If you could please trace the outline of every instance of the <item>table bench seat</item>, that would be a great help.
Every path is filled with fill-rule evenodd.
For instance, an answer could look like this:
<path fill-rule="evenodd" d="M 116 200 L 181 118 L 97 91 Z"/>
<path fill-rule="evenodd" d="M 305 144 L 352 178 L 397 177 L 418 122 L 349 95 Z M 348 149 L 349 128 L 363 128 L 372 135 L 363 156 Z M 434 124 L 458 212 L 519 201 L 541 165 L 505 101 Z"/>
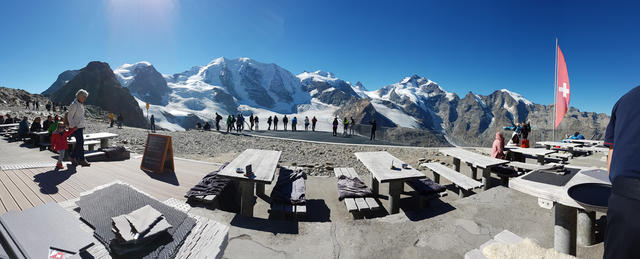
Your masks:
<path fill-rule="evenodd" d="M 420 208 L 424 208 L 430 200 L 447 196 L 447 192 L 446 189 L 440 192 L 436 192 L 429 186 L 423 182 L 417 179 L 414 179 L 406 182 L 408 186 L 415 190 L 415 192 L 405 192 L 404 194 L 418 197 L 420 200 Z"/>
<path fill-rule="evenodd" d="M 347 208 L 348 212 L 354 213 L 354 219 L 362 215 L 355 215 L 356 212 L 365 213 L 375 210 L 381 209 L 379 205 L 375 199 L 370 197 L 364 198 L 347 198 L 343 199 L 344 203 Z M 354 168 L 334 168 L 334 173 L 337 178 L 343 175 L 352 178 L 359 178 Z"/>
<path fill-rule="evenodd" d="M 482 183 L 460 173 L 451 168 L 445 166 L 439 163 L 431 162 L 433 163 L 424 163 L 420 165 L 429 169 L 434 173 L 434 180 L 436 183 L 440 183 L 440 176 L 444 177 L 450 181 L 456 186 L 458 187 L 460 197 L 465 197 L 467 193 L 474 189 L 483 187 Z"/>

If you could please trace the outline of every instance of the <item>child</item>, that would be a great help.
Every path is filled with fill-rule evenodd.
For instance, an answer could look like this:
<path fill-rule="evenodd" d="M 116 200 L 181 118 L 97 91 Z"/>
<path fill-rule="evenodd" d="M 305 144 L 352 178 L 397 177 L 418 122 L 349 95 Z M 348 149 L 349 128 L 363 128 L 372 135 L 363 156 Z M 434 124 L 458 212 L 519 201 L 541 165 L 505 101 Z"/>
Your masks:
<path fill-rule="evenodd" d="M 66 130 L 66 125 L 62 122 L 58 122 L 57 129 L 53 133 L 51 137 L 51 146 L 53 150 L 58 151 L 59 154 L 58 161 L 55 168 L 60 169 L 64 169 L 64 166 L 62 165 L 62 161 L 65 155 L 65 151 L 69 148 L 68 147 L 67 139 L 76 129 Z"/>

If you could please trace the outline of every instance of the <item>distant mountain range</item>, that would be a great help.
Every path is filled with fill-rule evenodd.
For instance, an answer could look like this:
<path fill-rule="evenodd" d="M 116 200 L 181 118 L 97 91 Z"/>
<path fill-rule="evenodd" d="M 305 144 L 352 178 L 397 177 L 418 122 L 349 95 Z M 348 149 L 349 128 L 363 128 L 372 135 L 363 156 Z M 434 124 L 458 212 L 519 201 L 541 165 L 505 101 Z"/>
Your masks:
<path fill-rule="evenodd" d="M 488 145 L 492 142 L 495 132 L 518 122 L 531 121 L 534 130 L 533 139 L 550 137 L 552 106 L 535 104 L 518 94 L 505 89 L 499 90 L 485 96 L 470 92 L 461 99 L 457 94 L 446 91 L 435 82 L 416 74 L 374 91 L 367 91 L 361 83 L 351 84 L 326 71 L 304 72 L 296 76 L 278 65 L 261 63 L 248 58 L 228 59 L 220 57 L 203 66 L 195 66 L 183 72 L 171 75 L 159 73 L 148 61 L 122 65 L 112 71 L 106 63 L 92 62 L 85 68 L 78 70 L 68 70 L 60 74 L 55 82 L 43 94 L 68 103 L 66 96 L 80 87 L 86 87 L 99 92 L 103 103 L 92 103 L 110 111 L 126 112 L 132 125 L 144 125 L 143 113 L 146 101 L 151 104 L 150 113 L 154 115 L 158 126 L 170 130 L 192 129 L 197 121 L 212 121 L 216 112 L 224 116 L 239 113 L 258 115 L 264 124 L 268 116 L 290 114 L 299 118 L 317 116 L 320 130 L 329 130 L 332 117 L 353 117 L 357 124 L 367 124 L 374 118 L 382 128 L 412 128 L 411 134 L 421 131 L 420 137 L 435 139 L 443 143 L 449 142 L 459 145 Z M 588 137 L 598 138 L 602 136 L 609 119 L 608 115 L 589 112 L 584 112 L 571 108 L 558 132 L 559 136 L 578 130 Z M 95 63 L 102 64 L 99 69 L 94 67 Z"/>

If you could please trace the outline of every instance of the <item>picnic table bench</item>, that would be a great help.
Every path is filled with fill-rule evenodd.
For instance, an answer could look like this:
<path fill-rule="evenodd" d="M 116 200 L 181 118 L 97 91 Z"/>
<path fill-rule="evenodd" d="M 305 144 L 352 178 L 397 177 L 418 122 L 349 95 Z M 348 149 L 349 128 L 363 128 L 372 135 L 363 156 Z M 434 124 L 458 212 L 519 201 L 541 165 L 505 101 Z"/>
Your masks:
<path fill-rule="evenodd" d="M 512 152 L 522 154 L 528 156 L 534 157 L 536 158 L 538 163 L 542 165 L 543 164 L 545 164 L 545 156 L 552 154 L 557 152 L 557 150 L 548 150 L 544 148 L 530 148 L 510 147 L 506 147 L 504 148 L 510 152 Z M 523 162 L 525 161 L 520 161 Z"/>
<path fill-rule="evenodd" d="M 15 127 L 17 128 L 19 125 L 19 123 L 13 123 L 9 124 L 0 124 L 0 130 L 4 130 Z"/>
<path fill-rule="evenodd" d="M 307 211 L 306 204 L 292 204 L 279 202 L 272 200 L 269 213 L 274 214 L 279 214 L 283 217 L 289 216 L 300 217 L 304 217 Z M 285 179 L 289 179 L 290 175 L 284 173 L 286 172 L 293 173 L 293 170 L 302 169 L 299 167 L 291 167 L 283 168 L 281 167 L 279 171 L 278 180 L 279 182 L 282 177 L 285 177 Z M 305 181 L 305 190 L 306 188 L 306 179 Z M 294 184 L 293 183 L 288 184 Z M 273 198 L 273 192 L 272 195 Z"/>
<path fill-rule="evenodd" d="M 366 213 L 375 210 L 380 209 L 379 205 L 375 199 L 371 197 L 364 198 L 344 198 L 343 200 L 347 208 L 348 212 L 353 213 L 357 212 L 362 213 Z M 343 175 L 350 178 L 359 178 L 357 174 L 353 168 L 334 168 L 334 173 L 337 179 L 338 178 Z M 356 216 L 354 213 L 354 219 Z"/>
<path fill-rule="evenodd" d="M 605 153 L 609 151 L 609 148 L 607 147 L 589 146 L 585 146 L 587 147 L 581 147 L 575 148 L 575 150 L 583 152 L 592 153 L 596 152 L 600 152 Z"/>
<path fill-rule="evenodd" d="M 250 149 L 246 149 L 217 174 L 218 176 L 228 178 L 237 183 L 240 187 L 240 214 L 246 216 L 253 217 L 253 209 L 255 201 L 254 190 L 257 195 L 264 195 L 265 191 L 265 184 L 271 184 L 274 178 L 277 165 L 282 151 Z M 237 168 L 245 169 L 248 164 L 252 166 L 253 175 L 247 176 L 243 173 L 236 173 Z"/>
<path fill-rule="evenodd" d="M 543 165 L 533 164 L 529 163 L 525 163 L 516 161 L 512 161 L 508 163 L 507 166 L 511 167 L 519 171 L 527 172 L 540 169 L 543 168 Z M 552 163 L 548 165 L 554 165 L 554 163 Z"/>
<path fill-rule="evenodd" d="M 84 137 L 85 145 L 87 145 L 87 142 L 96 144 L 93 142 L 88 142 L 93 140 L 100 141 L 100 146 L 101 148 L 105 148 L 109 146 L 109 140 L 118 136 L 118 134 L 111 133 L 105 132 L 99 132 L 101 133 L 96 133 L 84 134 Z M 71 150 L 73 150 L 73 146 L 76 142 L 75 137 L 71 137 L 69 141 L 68 139 L 68 143 L 71 147 Z"/>
<path fill-rule="evenodd" d="M 424 163 L 420 165 L 429 169 L 434 173 L 434 180 L 436 183 L 440 183 L 440 178 L 441 176 L 447 179 L 453 183 L 458 189 L 460 197 L 464 197 L 468 194 L 474 189 L 483 187 L 483 183 L 480 182 L 462 174 L 455 170 L 439 163 L 431 162 L 433 163 Z"/>
<path fill-rule="evenodd" d="M 400 196 L 403 191 L 404 186 L 404 182 L 414 179 L 425 178 L 426 176 L 418 170 L 411 168 L 402 168 L 403 162 L 385 151 L 381 151 L 377 152 L 359 152 L 355 153 L 356 157 L 360 160 L 371 173 L 372 179 L 372 191 L 375 196 L 379 193 L 379 183 L 389 183 L 389 198 L 390 214 L 395 214 L 399 212 L 399 204 Z M 391 169 L 391 165 L 395 165 L 395 169 Z"/>
<path fill-rule="evenodd" d="M 499 159 L 483 155 L 460 148 L 445 148 L 440 150 L 440 152 L 448 156 L 453 157 L 453 161 L 456 172 L 460 173 L 460 167 L 461 161 L 466 163 L 471 169 L 472 173 L 471 179 L 477 179 L 477 171 L 479 167 L 482 171 L 482 186 L 485 191 L 489 188 L 489 182 L 490 178 L 491 168 L 497 166 L 507 164 L 509 161 Z"/>

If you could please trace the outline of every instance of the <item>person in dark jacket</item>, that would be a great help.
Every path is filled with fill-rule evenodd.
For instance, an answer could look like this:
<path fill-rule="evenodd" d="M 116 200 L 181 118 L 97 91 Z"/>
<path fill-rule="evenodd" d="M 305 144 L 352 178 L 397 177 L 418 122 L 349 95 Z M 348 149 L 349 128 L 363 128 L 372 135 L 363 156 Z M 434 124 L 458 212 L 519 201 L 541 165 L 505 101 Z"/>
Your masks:
<path fill-rule="evenodd" d="M 10 114 L 7 113 L 5 116 L 5 119 L 4 124 L 12 124 L 14 123 L 14 119 L 12 118 Z"/>
<path fill-rule="evenodd" d="M 288 130 L 287 129 L 288 119 L 286 115 L 285 114 L 282 120 L 282 121 L 284 125 L 284 131 Z"/>
<path fill-rule="evenodd" d="M 522 134 L 521 132 L 523 141 L 524 140 L 528 140 L 528 136 L 531 131 L 530 121 L 522 124 L 522 130 L 521 128 Z"/>
<path fill-rule="evenodd" d="M 121 113 L 117 116 L 118 129 L 122 129 L 123 123 L 123 117 Z"/>
<path fill-rule="evenodd" d="M 216 130 L 219 131 L 220 129 L 220 124 L 219 124 L 222 119 L 222 116 L 220 115 L 216 112 L 215 120 L 216 126 Z"/>
<path fill-rule="evenodd" d="M 29 131 L 33 133 L 42 131 L 41 117 L 36 117 L 33 121 L 32 123 Z"/>
<path fill-rule="evenodd" d="M 296 131 L 297 130 L 296 126 L 297 128 L 297 117 L 294 116 L 292 120 L 292 131 Z"/>
<path fill-rule="evenodd" d="M 333 128 L 333 136 L 337 136 L 337 130 L 339 123 L 337 117 L 334 117 L 333 124 L 332 122 Z"/>
<path fill-rule="evenodd" d="M 312 121 L 312 131 L 315 131 L 317 120 L 315 116 L 314 116 L 311 121 Z"/>
<path fill-rule="evenodd" d="M 268 126 L 268 130 L 271 130 L 271 125 L 273 121 L 272 118 L 272 116 L 269 116 L 267 120 Z"/>
<path fill-rule="evenodd" d="M 48 113 L 49 112 L 51 111 L 51 107 L 52 107 L 51 103 L 47 103 L 45 106 L 45 107 Z"/>
<path fill-rule="evenodd" d="M 273 122 L 274 126 L 274 130 L 276 130 L 277 132 L 278 120 L 277 115 L 276 117 L 274 114 Z"/>
<path fill-rule="evenodd" d="M 51 125 L 52 122 L 53 124 L 53 120 L 51 115 L 48 115 L 47 118 L 48 119 L 44 121 L 42 127 L 43 130 L 48 130 L 48 129 Z"/>
<path fill-rule="evenodd" d="M 28 137 L 29 127 L 28 119 L 26 116 L 19 122 L 18 133 L 18 138 L 21 139 L 26 138 Z"/>
<path fill-rule="evenodd" d="M 259 129 L 259 120 L 258 116 L 254 116 L 255 130 L 258 131 Z"/>
<path fill-rule="evenodd" d="M 254 118 L 253 114 L 251 114 L 249 120 L 250 126 L 250 130 L 253 131 L 254 123 Z"/>
<path fill-rule="evenodd" d="M 204 127 L 203 125 L 203 129 L 206 131 L 210 131 L 211 130 L 211 126 L 209 122 L 205 122 Z"/>
<path fill-rule="evenodd" d="M 375 140 L 375 133 L 377 129 L 377 125 L 375 119 L 370 122 L 371 126 L 371 129 L 370 140 Z"/>
<path fill-rule="evenodd" d="M 154 115 L 151 115 L 150 122 L 150 128 L 153 133 L 155 133 L 156 132 L 155 119 Z"/>
<path fill-rule="evenodd" d="M 608 201 L 606 229 L 604 240 L 604 253 L 603 258 L 607 259 L 614 258 L 637 258 L 640 254 L 640 199 L 640 171 L 637 163 L 640 159 L 638 131 L 640 131 L 640 87 L 639 85 L 622 96 L 613 107 L 608 125 L 605 132 L 604 145 L 609 148 L 607 163 L 609 179 L 612 184 L 612 189 Z"/>

